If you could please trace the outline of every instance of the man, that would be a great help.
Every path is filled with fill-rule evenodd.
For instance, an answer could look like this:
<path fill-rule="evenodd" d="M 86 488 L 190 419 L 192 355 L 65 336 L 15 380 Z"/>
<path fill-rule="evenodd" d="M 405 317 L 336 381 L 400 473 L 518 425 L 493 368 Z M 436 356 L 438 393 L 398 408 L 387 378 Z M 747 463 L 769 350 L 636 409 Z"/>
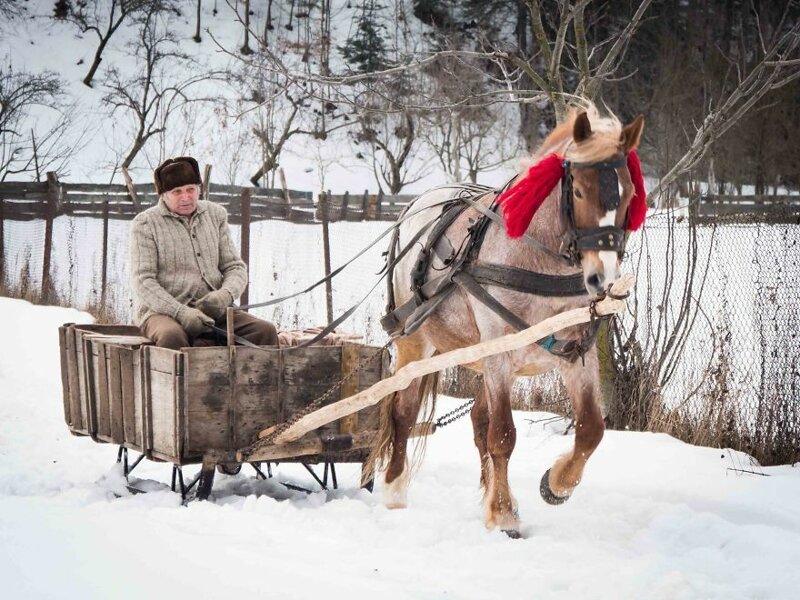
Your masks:
<path fill-rule="evenodd" d="M 174 349 L 194 345 L 213 345 L 217 335 L 209 329 L 209 325 L 225 326 L 226 309 L 240 296 L 247 284 L 247 270 L 231 240 L 225 208 L 211 202 L 198 200 L 201 186 L 199 166 L 193 157 L 181 157 L 167 160 L 154 171 L 155 188 L 159 198 L 158 204 L 137 215 L 133 221 L 130 245 L 134 322 L 156 345 Z M 275 326 L 241 311 L 236 311 L 234 322 L 235 334 L 259 345 L 278 345 L 278 339 Z"/>

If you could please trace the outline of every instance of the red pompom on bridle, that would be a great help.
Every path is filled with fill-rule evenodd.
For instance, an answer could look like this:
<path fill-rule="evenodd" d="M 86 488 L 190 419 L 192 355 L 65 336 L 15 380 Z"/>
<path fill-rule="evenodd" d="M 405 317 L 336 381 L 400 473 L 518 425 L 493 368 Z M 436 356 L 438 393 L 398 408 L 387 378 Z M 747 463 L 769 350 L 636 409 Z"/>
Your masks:
<path fill-rule="evenodd" d="M 534 215 L 564 175 L 564 158 L 554 153 L 547 156 L 531 167 L 525 177 L 516 184 L 499 195 L 497 201 L 502 207 L 507 234 L 511 238 L 520 237 L 527 229 Z M 635 191 L 629 208 L 627 230 L 636 231 L 644 222 L 646 214 L 646 194 L 638 154 L 633 150 L 628 153 L 627 164 Z"/>

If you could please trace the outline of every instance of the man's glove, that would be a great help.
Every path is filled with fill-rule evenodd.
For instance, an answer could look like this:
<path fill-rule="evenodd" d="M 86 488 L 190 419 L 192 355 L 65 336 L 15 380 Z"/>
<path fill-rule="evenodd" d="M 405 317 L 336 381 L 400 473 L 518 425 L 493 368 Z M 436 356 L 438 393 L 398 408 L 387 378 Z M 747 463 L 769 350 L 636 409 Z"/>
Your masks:
<path fill-rule="evenodd" d="M 217 320 L 221 319 L 225 315 L 227 307 L 233 305 L 233 298 L 231 293 L 225 289 L 220 289 L 209 293 L 198 300 L 195 305 L 199 310 Z"/>
<path fill-rule="evenodd" d="M 200 310 L 193 308 L 184 306 L 179 311 L 176 318 L 179 323 L 190 335 L 194 337 L 204 332 L 208 331 L 208 326 L 214 324 L 214 319 Z"/>

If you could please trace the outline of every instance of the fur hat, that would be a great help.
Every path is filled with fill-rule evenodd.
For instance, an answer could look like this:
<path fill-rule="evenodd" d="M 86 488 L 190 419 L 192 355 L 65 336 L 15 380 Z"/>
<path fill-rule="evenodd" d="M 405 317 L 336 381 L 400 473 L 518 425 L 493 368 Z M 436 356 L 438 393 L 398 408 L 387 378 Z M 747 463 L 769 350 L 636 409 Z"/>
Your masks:
<path fill-rule="evenodd" d="M 180 186 L 192 184 L 202 185 L 198 162 L 193 157 L 179 157 L 172 159 L 167 159 L 158 167 L 154 170 L 154 181 L 157 194 L 162 194 Z"/>

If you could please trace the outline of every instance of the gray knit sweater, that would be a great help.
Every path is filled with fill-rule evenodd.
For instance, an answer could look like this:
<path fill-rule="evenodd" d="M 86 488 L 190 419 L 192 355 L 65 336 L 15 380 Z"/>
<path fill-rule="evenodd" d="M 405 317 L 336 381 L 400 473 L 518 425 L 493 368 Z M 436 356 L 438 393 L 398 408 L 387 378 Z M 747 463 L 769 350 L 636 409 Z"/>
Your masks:
<path fill-rule="evenodd" d="M 239 297 L 247 285 L 247 269 L 231 239 L 225 207 L 206 201 L 199 201 L 196 210 L 191 217 L 183 217 L 170 212 L 162 199 L 157 204 L 137 215 L 133 221 L 130 239 L 131 271 L 131 283 L 133 298 L 133 320 L 136 325 L 142 325 L 152 314 L 164 314 L 177 319 L 182 308 L 212 290 L 226 289 L 234 299 Z"/>

